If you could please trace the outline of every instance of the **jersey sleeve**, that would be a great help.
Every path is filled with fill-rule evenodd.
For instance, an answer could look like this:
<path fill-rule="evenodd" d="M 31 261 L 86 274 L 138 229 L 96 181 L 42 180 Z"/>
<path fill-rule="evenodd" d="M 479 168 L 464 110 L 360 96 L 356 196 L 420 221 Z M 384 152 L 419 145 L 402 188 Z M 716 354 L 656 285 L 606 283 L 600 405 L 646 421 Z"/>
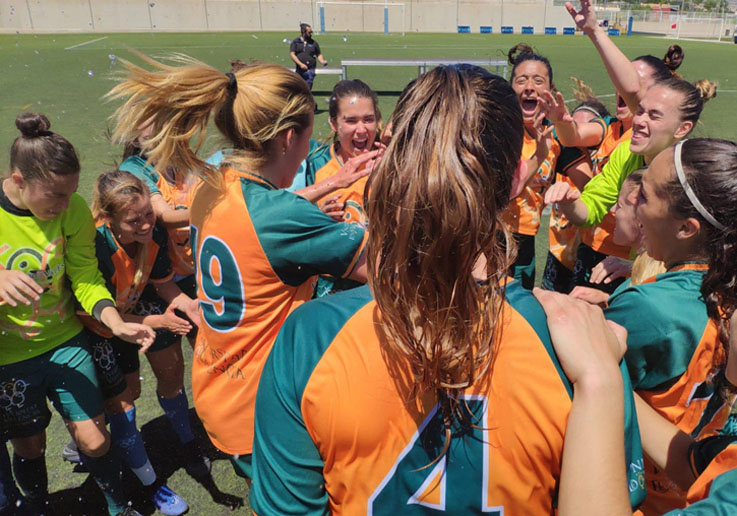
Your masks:
<path fill-rule="evenodd" d="M 330 145 L 322 143 L 316 140 L 312 139 L 310 141 L 310 149 L 306 159 L 305 182 L 307 187 L 315 184 L 317 171 L 321 169 L 331 158 L 330 151 Z"/>
<path fill-rule="evenodd" d="M 683 509 L 678 509 L 667 513 L 663 516 L 732 516 L 737 513 L 737 497 L 733 496 L 737 488 L 737 467 L 722 474 L 715 479 L 711 487 L 708 497 L 689 506 Z"/>
<path fill-rule="evenodd" d="M 262 372 L 256 397 L 253 457 L 253 486 L 249 496 L 254 513 L 264 516 L 287 514 L 315 516 L 328 514 L 328 496 L 324 486 L 323 469 L 324 463 L 306 425 L 302 411 L 302 397 L 307 383 L 325 348 L 324 341 L 332 341 L 331 336 L 304 335 L 305 331 L 314 328 L 322 334 L 330 331 L 330 323 L 320 326 L 311 323 L 322 319 L 314 309 L 315 301 L 302 306 L 289 316 L 280 331 Z M 297 350 L 299 342 L 311 344 Z"/>
<path fill-rule="evenodd" d="M 262 247 L 274 271 L 286 285 L 299 285 L 314 275 L 327 274 L 338 277 L 346 277 L 350 275 L 364 250 L 367 236 L 366 230 L 361 225 L 335 221 L 321 211 L 316 206 L 297 195 L 284 191 L 278 191 L 272 196 L 264 196 L 261 202 L 271 202 L 270 206 L 255 206 L 250 212 Z"/>
<path fill-rule="evenodd" d="M 626 159 L 629 155 L 629 141 L 625 141 L 613 151 L 609 160 L 603 169 L 602 173 L 595 176 L 585 186 L 580 199 L 585 203 L 588 209 L 588 214 L 584 226 L 588 227 L 600 224 L 609 211 L 617 202 L 620 188 L 627 174 L 626 165 Z"/>
<path fill-rule="evenodd" d="M 158 178 L 158 174 L 155 173 L 150 166 L 145 166 L 145 160 L 139 157 L 135 156 L 127 159 L 119 166 L 119 170 L 126 171 L 131 173 L 143 181 L 152 195 L 157 194 L 161 194 L 161 192 L 157 185 Z"/>
<path fill-rule="evenodd" d="M 322 54 L 319 44 L 318 45 L 317 41 L 314 41 L 315 51 L 316 52 L 315 55 L 318 56 Z"/>
<path fill-rule="evenodd" d="M 95 245 L 96 232 L 91 213 L 84 199 L 78 194 L 74 194 L 71 199 L 69 208 L 66 212 L 62 227 L 66 247 L 65 254 L 65 261 L 66 275 L 70 279 L 72 290 L 83 309 L 91 315 L 95 306 L 100 301 L 107 300 L 114 304 L 113 297 L 107 288 L 101 272 L 98 267 Z"/>
<path fill-rule="evenodd" d="M 149 278 L 150 282 L 159 283 L 169 281 L 174 275 L 168 251 L 168 239 L 166 231 L 161 226 L 157 225 L 154 228 L 154 233 L 153 237 L 158 247 L 157 255 L 152 268 Z"/>
<path fill-rule="evenodd" d="M 624 400 L 624 428 L 625 460 L 627 475 L 627 482 L 631 508 L 635 509 L 646 499 L 646 485 L 644 469 L 643 453 L 632 385 L 630 381 L 627 367 L 624 360 L 620 364 L 620 370 L 623 378 Z"/>
<path fill-rule="evenodd" d="M 299 52 L 298 44 L 298 40 L 295 39 L 294 41 L 293 39 L 290 45 L 290 52 L 297 53 Z"/>
<path fill-rule="evenodd" d="M 561 146 L 561 150 L 556 162 L 556 172 L 566 176 L 568 175 L 568 171 L 573 167 L 586 160 L 587 156 L 580 148 L 574 147 L 569 147 Z"/>
<path fill-rule="evenodd" d="M 690 361 L 694 348 L 683 345 L 683 330 L 666 323 L 669 318 L 656 303 L 655 296 L 638 287 L 631 287 L 623 290 L 610 298 L 610 305 L 605 311 L 606 318 L 626 328 L 628 332 L 627 349 L 625 359 L 634 390 L 652 390 L 684 373 Z"/>

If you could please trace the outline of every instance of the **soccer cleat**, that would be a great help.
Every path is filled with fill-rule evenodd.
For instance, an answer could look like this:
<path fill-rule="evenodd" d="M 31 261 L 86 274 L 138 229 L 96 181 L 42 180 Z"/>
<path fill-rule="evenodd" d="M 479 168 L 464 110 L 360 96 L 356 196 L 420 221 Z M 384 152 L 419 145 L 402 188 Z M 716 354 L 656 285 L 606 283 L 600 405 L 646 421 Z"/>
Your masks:
<path fill-rule="evenodd" d="M 121 512 L 116 515 L 118 516 L 143 516 L 143 515 L 131 507 L 129 506 Z"/>
<path fill-rule="evenodd" d="M 155 491 L 153 495 L 153 502 L 158 511 L 167 516 L 178 516 L 185 513 L 188 509 L 188 505 L 179 495 L 169 488 L 166 484 L 162 482 Z"/>
<path fill-rule="evenodd" d="M 73 464 L 81 464 L 81 460 L 76 444 L 74 440 L 70 440 L 70 442 L 66 444 L 62 450 L 62 456 L 64 460 Z"/>

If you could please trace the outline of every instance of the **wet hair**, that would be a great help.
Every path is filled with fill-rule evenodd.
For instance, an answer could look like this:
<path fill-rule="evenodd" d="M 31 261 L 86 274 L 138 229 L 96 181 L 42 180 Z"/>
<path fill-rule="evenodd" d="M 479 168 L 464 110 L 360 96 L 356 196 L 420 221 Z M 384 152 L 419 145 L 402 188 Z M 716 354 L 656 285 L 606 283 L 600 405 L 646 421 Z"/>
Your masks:
<path fill-rule="evenodd" d="M 522 63 L 529 60 L 540 62 L 545 66 L 548 72 L 550 85 L 553 86 L 553 72 L 551 64 L 547 58 L 535 52 L 533 48 L 527 44 L 523 43 L 519 43 L 510 49 L 507 54 L 508 63 L 512 65 L 511 76 L 511 81 L 515 76 L 516 68 Z"/>
<path fill-rule="evenodd" d="M 706 79 L 702 79 L 693 83 L 674 77 L 672 77 L 656 84 L 657 87 L 665 88 L 682 94 L 684 98 L 679 107 L 682 122 L 683 121 L 688 121 L 692 122 L 694 127 L 698 121 L 704 105 L 707 101 L 716 96 L 717 90 L 717 85 Z"/>
<path fill-rule="evenodd" d="M 696 138 L 687 140 L 681 146 L 681 160 L 686 180 L 702 205 L 725 229 L 716 228 L 707 221 L 692 204 L 676 176 L 666 185 L 665 192 L 669 199 L 670 213 L 678 219 L 695 218 L 701 223 L 700 231 L 703 236 L 703 249 L 708 267 L 701 286 L 701 293 L 706 304 L 709 317 L 718 324 L 720 340 L 725 350 L 729 349 L 728 322 L 737 307 L 737 215 L 737 143 L 719 139 Z"/>
<path fill-rule="evenodd" d="M 37 113 L 24 113 L 17 116 L 15 124 L 21 134 L 14 141 L 10 150 L 10 171 L 18 170 L 25 181 L 37 181 L 49 178 L 51 174 L 64 176 L 78 174 L 80 170 L 80 163 L 75 150 L 71 143 L 59 134 L 50 131 L 50 122 L 45 115 Z"/>
<path fill-rule="evenodd" d="M 148 189 L 141 179 L 129 172 L 116 169 L 101 174 L 97 179 L 95 185 L 91 210 L 96 222 L 111 221 L 126 208 L 141 198 L 149 198 L 150 194 Z M 139 245 L 135 258 L 136 268 L 133 281 L 134 290 L 149 278 L 144 278 L 144 272 L 148 251 L 146 245 Z"/>
<path fill-rule="evenodd" d="M 462 391 L 490 373 L 494 345 L 502 324 L 501 312 L 504 296 L 504 277 L 513 258 L 505 250 L 505 244 L 512 241 L 501 215 L 509 201 L 513 175 L 522 149 L 523 119 L 515 92 L 505 80 L 473 65 L 440 66 L 418 78 L 401 96 L 392 118 L 394 132 L 385 154 L 372 173 L 366 188 L 365 204 L 371 229 L 368 239 L 368 280 L 381 313 L 381 328 L 386 336 L 381 347 L 388 364 L 408 364 L 411 372 L 409 380 L 413 393 L 436 392 L 439 398 L 446 435 L 444 454 L 450 442 L 451 430 L 457 423 L 468 424 L 459 395 Z M 486 258 L 485 275 L 489 284 L 478 285 L 471 273 L 480 258 Z"/>
<path fill-rule="evenodd" d="M 641 61 L 646 63 L 653 71 L 652 78 L 657 81 L 662 81 L 672 77 L 683 78 L 676 71 L 682 63 L 684 58 L 684 51 L 679 45 L 675 44 L 669 47 L 665 55 L 662 59 L 656 57 L 652 55 L 643 55 L 636 58 L 632 62 Z"/>
<path fill-rule="evenodd" d="M 125 69 L 124 79 L 107 94 L 108 99 L 127 99 L 115 112 L 116 125 L 114 137 L 117 141 L 127 142 L 135 139 L 139 128 L 150 120 L 153 125 L 152 134 L 142 145 L 148 157 L 160 172 L 170 166 L 180 170 L 191 170 L 215 185 L 220 185 L 221 175 L 196 154 L 204 141 L 209 120 L 212 114 L 216 126 L 234 150 L 228 157 L 228 163 L 249 170 L 257 170 L 269 161 L 274 151 L 272 144 L 279 134 L 290 129 L 300 132 L 310 125 L 315 104 L 307 84 L 295 73 L 275 64 L 248 64 L 226 74 L 204 63 L 184 55 L 175 55 L 170 58 L 177 65 L 167 65 L 138 53 L 139 57 L 155 69 L 150 71 L 121 59 Z"/>
<path fill-rule="evenodd" d="M 341 80 L 334 87 L 330 98 L 328 112 L 331 119 L 335 121 L 339 114 L 339 103 L 341 99 L 354 97 L 363 98 L 367 98 L 371 100 L 374 108 L 374 114 L 377 124 L 377 134 L 380 134 L 380 128 L 382 118 L 378 103 L 378 95 L 367 84 L 360 80 Z M 334 141 L 338 136 L 333 134 Z"/>

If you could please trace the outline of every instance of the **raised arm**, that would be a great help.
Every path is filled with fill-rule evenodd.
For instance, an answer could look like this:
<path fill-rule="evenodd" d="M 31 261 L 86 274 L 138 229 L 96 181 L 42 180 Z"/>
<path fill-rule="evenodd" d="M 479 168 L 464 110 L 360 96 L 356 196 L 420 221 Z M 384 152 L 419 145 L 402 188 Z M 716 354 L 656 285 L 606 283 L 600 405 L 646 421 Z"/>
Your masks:
<path fill-rule="evenodd" d="M 578 28 L 586 34 L 595 46 L 604 64 L 610 79 L 632 113 L 636 113 L 641 96 L 639 75 L 630 61 L 618 48 L 609 37 L 605 29 L 599 26 L 597 22 L 593 0 L 581 0 L 581 9 L 577 12 L 572 3 L 566 2 L 566 8 Z"/>

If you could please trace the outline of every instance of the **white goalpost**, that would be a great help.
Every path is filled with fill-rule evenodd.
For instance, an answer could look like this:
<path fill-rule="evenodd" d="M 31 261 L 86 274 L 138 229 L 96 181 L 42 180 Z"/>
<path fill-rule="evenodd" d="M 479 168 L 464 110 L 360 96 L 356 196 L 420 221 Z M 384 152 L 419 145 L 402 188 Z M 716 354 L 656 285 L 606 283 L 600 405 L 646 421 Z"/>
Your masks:
<path fill-rule="evenodd" d="M 400 33 L 405 36 L 405 2 L 387 2 L 369 1 L 365 2 L 335 1 L 320 1 L 315 4 L 319 29 L 321 33 L 328 32 L 367 32 Z"/>

